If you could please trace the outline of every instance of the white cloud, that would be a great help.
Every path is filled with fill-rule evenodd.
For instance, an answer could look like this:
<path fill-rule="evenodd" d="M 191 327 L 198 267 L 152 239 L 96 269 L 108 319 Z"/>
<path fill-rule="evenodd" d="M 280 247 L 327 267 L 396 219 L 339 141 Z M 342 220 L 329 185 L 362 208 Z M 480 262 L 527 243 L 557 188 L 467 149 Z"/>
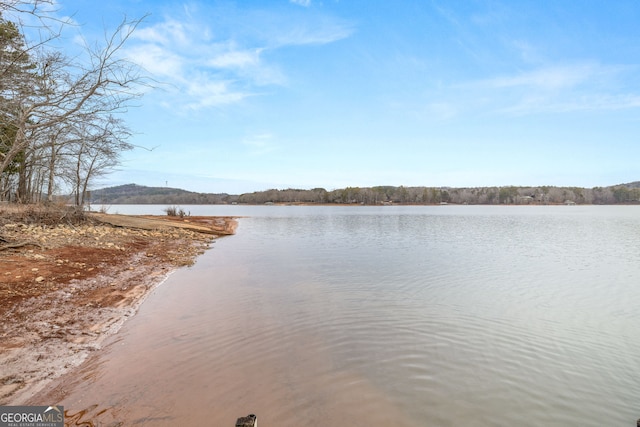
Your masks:
<path fill-rule="evenodd" d="M 290 0 L 290 3 L 295 4 L 306 7 L 309 7 L 311 4 L 311 0 Z"/>
<path fill-rule="evenodd" d="M 257 66 L 260 64 L 260 53 L 263 49 L 253 49 L 244 51 L 240 50 L 224 52 L 207 60 L 206 64 L 213 67 L 220 68 L 243 68 Z"/>
<path fill-rule="evenodd" d="M 186 92 L 182 92 L 183 95 L 187 95 L 186 107 L 191 110 L 198 110 L 203 108 L 231 104 L 239 102 L 253 94 L 251 93 L 242 91 L 234 88 L 232 83 L 227 81 L 221 81 L 211 80 L 207 78 L 203 78 L 195 81 L 186 82 Z"/>
<path fill-rule="evenodd" d="M 221 105 L 236 103 L 251 95 L 255 80 L 245 77 L 243 82 L 233 84 L 240 81 L 237 70 L 249 67 L 260 68 L 259 50 L 236 49 L 234 44 L 226 41 L 212 42 L 209 37 L 210 32 L 187 17 L 183 23 L 172 18 L 139 30 L 135 34 L 136 44 L 127 49 L 127 53 L 130 58 L 150 72 L 163 88 L 173 88 L 166 92 L 175 96 L 174 100 L 162 104 L 176 110 L 196 110 Z"/>
<path fill-rule="evenodd" d="M 501 114 L 518 115 L 549 113 L 565 113 L 575 111 L 617 110 L 639 107 L 640 94 L 636 93 L 634 88 L 625 89 L 621 82 L 621 74 L 636 72 L 632 67 L 613 65 L 604 65 L 586 62 L 581 63 L 543 66 L 508 75 L 503 75 L 492 78 L 451 85 L 449 92 L 440 99 L 432 99 L 430 105 L 437 114 L 439 106 L 449 106 L 448 113 L 454 114 L 473 111 L 492 112 Z"/>
<path fill-rule="evenodd" d="M 138 28 L 133 34 L 132 43 L 127 49 L 128 57 L 141 65 L 163 86 L 175 87 L 175 99 L 166 103 L 178 111 L 182 106 L 190 110 L 238 102 L 264 92 L 258 88 L 271 85 L 284 85 L 287 81 L 286 75 L 277 64 L 268 62 L 268 53 L 287 46 L 296 45 L 326 44 L 349 36 L 353 31 L 348 25 L 326 16 L 294 13 L 295 17 L 249 10 L 223 14 L 192 5 L 184 10 L 181 17 L 178 11 L 158 22 Z M 213 20 L 217 13 L 223 18 Z"/>
<path fill-rule="evenodd" d="M 600 67 L 590 64 L 578 64 L 566 66 L 557 66 L 545 67 L 521 73 L 511 76 L 503 76 L 481 82 L 480 83 L 496 88 L 522 87 L 524 86 L 546 90 L 555 90 L 571 88 L 591 80 L 606 71 Z"/>
<path fill-rule="evenodd" d="M 168 49 L 152 44 L 146 45 L 138 45 L 127 49 L 127 54 L 128 58 L 141 66 L 148 72 L 160 77 L 174 77 L 182 75 L 185 61 L 184 58 Z"/>
<path fill-rule="evenodd" d="M 635 108 L 640 108 L 640 95 L 631 94 L 617 95 L 592 94 L 572 97 L 556 98 L 551 99 L 547 97 L 539 96 L 538 97 L 532 96 L 522 99 L 518 102 L 501 109 L 498 112 L 514 115 L 523 115 L 541 113 L 566 113 L 580 111 L 606 111 L 621 110 Z"/>
<path fill-rule="evenodd" d="M 151 27 L 139 28 L 133 33 L 133 38 L 144 42 L 161 44 L 164 45 L 186 45 L 192 42 L 191 37 L 193 32 L 193 28 L 189 28 L 185 23 L 170 18 Z"/>
<path fill-rule="evenodd" d="M 276 48 L 277 47 L 296 45 L 320 45 L 335 42 L 347 38 L 354 32 L 354 28 L 350 25 L 345 23 L 318 17 L 315 21 L 311 22 L 297 23 L 289 23 L 278 31 L 269 36 Z"/>

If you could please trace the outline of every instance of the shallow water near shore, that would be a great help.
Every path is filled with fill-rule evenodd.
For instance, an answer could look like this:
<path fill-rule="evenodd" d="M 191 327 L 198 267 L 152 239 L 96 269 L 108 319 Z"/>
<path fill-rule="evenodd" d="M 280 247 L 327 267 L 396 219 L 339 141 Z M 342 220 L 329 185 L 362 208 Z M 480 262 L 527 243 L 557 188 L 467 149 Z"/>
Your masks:
<path fill-rule="evenodd" d="M 79 425 L 189 425 L 232 426 L 239 416 L 256 413 L 261 426 L 325 426 L 346 425 L 379 426 L 488 426 L 492 425 L 547 426 L 631 425 L 640 415 L 640 333 L 637 303 L 640 299 L 640 206 L 475 207 L 471 206 L 399 207 L 189 206 L 192 215 L 242 215 L 236 235 L 220 239 L 191 267 L 174 273 L 146 299 L 138 314 L 76 373 L 61 379 L 47 396 L 66 406 L 67 418 Z M 116 206 L 118 213 L 160 213 L 164 206 Z"/>

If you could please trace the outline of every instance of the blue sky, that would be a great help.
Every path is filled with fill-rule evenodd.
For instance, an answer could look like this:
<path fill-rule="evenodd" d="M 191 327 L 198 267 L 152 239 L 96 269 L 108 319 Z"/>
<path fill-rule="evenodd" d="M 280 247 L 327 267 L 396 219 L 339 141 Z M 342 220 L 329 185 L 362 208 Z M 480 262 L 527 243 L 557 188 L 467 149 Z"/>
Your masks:
<path fill-rule="evenodd" d="M 108 186 L 134 182 L 143 185 L 177 187 L 195 191 L 239 193 L 275 188 L 302 188 L 388 185 L 464 187 L 514 185 L 603 186 L 640 180 L 640 4 L 637 0 L 595 1 L 588 0 L 368 1 L 340 0 L 219 1 L 127 0 L 93 1 L 59 0 L 59 15 L 70 15 L 81 26 L 67 31 L 88 40 L 96 39 L 124 19 L 145 17 L 123 52 L 141 65 L 157 82 L 125 117 L 134 134 L 130 142 L 153 150 L 137 149 L 124 155 L 121 168 L 96 186 Z"/>

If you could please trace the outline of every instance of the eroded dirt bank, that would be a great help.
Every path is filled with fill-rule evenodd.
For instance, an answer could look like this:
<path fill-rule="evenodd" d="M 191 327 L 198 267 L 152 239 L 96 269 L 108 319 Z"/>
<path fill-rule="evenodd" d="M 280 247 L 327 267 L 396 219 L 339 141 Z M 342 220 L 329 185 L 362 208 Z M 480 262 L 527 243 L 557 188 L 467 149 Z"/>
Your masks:
<path fill-rule="evenodd" d="M 207 249 L 216 237 L 234 233 L 236 222 L 233 218 L 203 217 L 174 218 L 162 217 L 133 217 L 129 225 L 125 216 L 118 216 L 119 226 L 109 224 L 106 218 L 92 218 L 80 224 L 64 223 L 52 225 L 16 221 L 16 217 L 0 209 L 0 404 L 21 404 L 51 381 L 81 364 L 92 351 L 99 349 L 104 339 L 117 331 L 128 317 L 134 314 L 146 295 L 177 268 L 192 264 L 197 256 Z M 202 226 L 210 231 L 192 231 Z"/>

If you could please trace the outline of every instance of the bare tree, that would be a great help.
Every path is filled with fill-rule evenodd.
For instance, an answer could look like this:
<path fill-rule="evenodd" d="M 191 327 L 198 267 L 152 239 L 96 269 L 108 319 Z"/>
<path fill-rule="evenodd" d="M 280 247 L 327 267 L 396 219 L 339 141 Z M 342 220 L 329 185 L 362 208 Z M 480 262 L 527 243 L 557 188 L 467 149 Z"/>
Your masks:
<path fill-rule="evenodd" d="M 12 12 L 22 14 L 30 14 L 36 16 L 42 16 L 43 8 L 54 6 L 54 0 L 0 0 L 0 13 Z"/>
<path fill-rule="evenodd" d="M 55 161 L 60 150 L 60 140 L 64 145 L 69 141 L 59 138 L 61 129 L 79 126 L 89 118 L 96 121 L 99 127 L 114 120 L 106 118 L 117 112 L 125 111 L 131 101 L 139 96 L 138 85 L 144 83 L 138 67 L 119 55 L 125 43 L 139 24 L 140 20 L 129 21 L 125 19 L 111 35 L 106 35 L 104 43 L 86 48 L 87 60 L 83 63 L 73 62 L 59 52 L 40 50 L 30 57 L 22 55 L 22 59 L 27 65 L 25 70 L 13 71 L 12 67 L 3 67 L 16 77 L 20 71 L 19 79 L 13 78 L 11 84 L 0 82 L 0 90 L 3 95 L 2 113 L 9 125 L 0 146 L 0 176 L 6 173 L 18 160 L 20 163 L 16 198 L 23 203 L 31 200 L 28 188 L 27 162 L 37 160 L 27 154 L 35 155 L 38 138 L 45 140 L 49 148 L 51 170 L 48 179 L 49 193 L 53 185 Z M 10 53 L 21 50 L 21 38 L 12 33 L 15 46 L 4 50 Z M 109 144 L 103 153 L 109 153 L 117 145 Z M 131 148 L 120 143 L 120 148 Z M 109 159 L 117 158 L 109 154 Z"/>
<path fill-rule="evenodd" d="M 123 122 L 111 116 L 103 118 L 90 120 L 84 125 L 76 128 L 79 133 L 72 146 L 76 150 L 72 153 L 75 157 L 75 161 L 73 173 L 64 174 L 74 189 L 75 204 L 79 206 L 84 205 L 88 187 L 92 180 L 109 172 L 119 163 L 119 157 L 122 152 L 134 148 L 131 144 L 126 142 L 130 134 Z"/>

